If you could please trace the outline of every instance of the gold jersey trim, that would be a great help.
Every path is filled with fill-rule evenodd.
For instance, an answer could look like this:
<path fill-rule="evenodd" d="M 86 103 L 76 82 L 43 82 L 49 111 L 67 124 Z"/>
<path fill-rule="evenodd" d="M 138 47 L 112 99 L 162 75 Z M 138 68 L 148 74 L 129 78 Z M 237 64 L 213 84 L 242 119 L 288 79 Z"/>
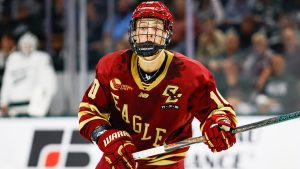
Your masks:
<path fill-rule="evenodd" d="M 78 113 L 78 119 L 80 120 L 81 117 L 88 114 L 92 115 L 96 115 L 95 114 L 89 111 L 82 111 Z M 107 121 L 109 123 L 110 123 L 107 119 L 100 117 L 101 119 Z"/>
<path fill-rule="evenodd" d="M 147 165 L 161 166 L 170 165 L 177 163 L 178 161 L 167 160 L 163 160 L 161 161 L 160 161 L 148 164 Z"/>
<path fill-rule="evenodd" d="M 177 157 L 185 157 L 187 153 L 187 151 L 183 152 L 174 154 L 169 154 L 162 156 L 158 158 L 144 158 L 144 160 L 148 159 L 152 159 L 148 161 L 147 160 L 147 164 L 145 165 L 157 166 L 161 166 L 174 164 L 179 162 L 180 161 L 175 161 L 168 158 Z"/>
<path fill-rule="evenodd" d="M 222 114 L 227 115 L 225 111 L 230 112 L 227 114 L 231 114 L 230 119 L 233 120 L 234 123 L 237 124 L 237 121 L 235 111 L 230 107 L 222 107 L 217 109 L 216 109 L 211 112 L 207 118 L 211 117 L 213 114 Z M 203 131 L 204 124 L 207 122 L 205 122 L 201 125 L 200 130 Z"/>
<path fill-rule="evenodd" d="M 141 91 L 142 90 L 149 91 L 155 87 L 164 79 L 166 75 L 171 62 L 173 58 L 174 54 L 166 50 L 165 51 L 167 55 L 167 59 L 165 67 L 163 71 L 152 83 L 146 85 L 142 85 L 144 84 L 139 76 L 138 71 L 138 66 L 137 68 L 138 62 L 138 56 L 134 53 L 132 54 L 131 65 L 131 71 L 133 78 L 135 82 Z"/>
<path fill-rule="evenodd" d="M 79 130 L 81 130 L 88 122 L 99 119 L 104 120 L 105 120 L 105 119 L 98 116 L 94 116 L 94 117 L 89 118 L 79 123 Z"/>
<path fill-rule="evenodd" d="M 81 102 L 79 108 L 83 107 L 86 108 L 87 108 L 93 111 L 96 111 L 99 115 L 107 120 L 109 120 L 110 114 L 105 113 L 101 113 L 95 105 L 90 104 L 86 102 Z"/>
<path fill-rule="evenodd" d="M 175 154 L 170 154 L 154 159 L 149 161 L 149 163 L 157 162 L 163 160 L 168 159 L 166 158 L 177 157 L 185 157 L 187 153 L 187 151 L 186 151 L 184 152 L 183 152 Z"/>

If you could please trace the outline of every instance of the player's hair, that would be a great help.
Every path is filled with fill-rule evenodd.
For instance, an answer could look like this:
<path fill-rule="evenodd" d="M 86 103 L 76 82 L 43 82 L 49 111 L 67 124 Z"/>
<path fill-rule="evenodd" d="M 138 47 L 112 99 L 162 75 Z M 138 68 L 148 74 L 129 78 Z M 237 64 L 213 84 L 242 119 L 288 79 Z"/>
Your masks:
<path fill-rule="evenodd" d="M 159 1 L 146 1 L 148 2 L 143 2 L 139 4 L 133 13 L 132 19 L 130 23 L 129 37 L 129 41 L 132 49 L 139 55 L 144 57 L 151 56 L 157 53 L 159 49 L 165 49 L 166 47 L 170 42 L 170 41 L 172 34 L 173 17 L 167 6 L 163 3 Z M 151 43 L 147 42 L 141 43 L 137 43 L 135 39 L 134 40 L 134 36 L 139 36 L 132 33 L 136 30 L 137 26 L 137 24 L 136 26 L 137 20 L 144 18 L 154 18 L 162 20 L 164 25 L 164 30 L 163 30 L 166 34 L 166 36 L 160 38 L 164 39 L 164 44 Z M 155 36 L 159 36 L 157 35 L 155 34 Z"/>

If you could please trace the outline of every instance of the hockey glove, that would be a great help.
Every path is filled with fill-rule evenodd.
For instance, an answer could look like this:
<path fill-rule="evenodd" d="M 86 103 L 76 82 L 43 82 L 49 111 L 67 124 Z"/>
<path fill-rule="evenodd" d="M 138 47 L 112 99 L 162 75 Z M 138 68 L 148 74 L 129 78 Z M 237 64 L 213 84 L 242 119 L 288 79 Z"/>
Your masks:
<path fill-rule="evenodd" d="M 101 161 L 101 163 L 105 163 L 101 166 L 97 165 L 101 168 L 107 168 L 103 166 L 106 166 L 112 169 L 136 169 L 137 167 L 137 163 L 134 159 L 132 155 L 133 152 L 137 151 L 135 145 L 131 142 L 132 138 L 131 137 L 126 131 L 122 131 L 114 129 L 110 129 L 103 133 L 99 138 L 98 143 L 97 143 L 101 151 L 103 151 L 103 157 L 106 159 Z"/>
<path fill-rule="evenodd" d="M 235 135 L 229 132 L 230 127 L 231 129 L 236 127 L 236 125 L 234 121 L 229 119 L 225 114 L 221 113 L 217 113 L 207 118 L 207 119 L 201 127 L 202 131 L 202 135 L 205 136 L 205 137 L 207 141 L 205 142 L 211 150 L 213 152 L 219 152 L 223 150 L 225 150 L 229 148 L 235 144 L 236 140 L 236 139 Z"/>

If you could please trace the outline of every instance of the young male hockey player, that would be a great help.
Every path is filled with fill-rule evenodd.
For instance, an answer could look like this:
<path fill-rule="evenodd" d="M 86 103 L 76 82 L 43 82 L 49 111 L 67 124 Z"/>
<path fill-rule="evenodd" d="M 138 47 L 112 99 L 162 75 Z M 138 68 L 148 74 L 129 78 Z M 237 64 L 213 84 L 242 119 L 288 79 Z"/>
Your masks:
<path fill-rule="evenodd" d="M 173 143 L 188 138 L 192 136 L 191 123 L 194 117 L 200 120 L 202 133 L 208 141 L 206 143 L 213 153 L 228 149 L 237 141 L 234 135 L 221 129 L 220 126 L 236 127 L 236 116 L 231 106 L 220 94 L 216 88 L 215 82 L 210 72 L 201 64 L 179 53 L 169 51 L 165 49 L 169 42 L 172 34 L 172 26 L 173 18 L 168 8 L 162 2 L 152 1 L 150 2 L 142 2 L 134 11 L 130 25 L 129 38 L 131 49 L 118 51 L 104 56 L 97 65 L 95 79 L 86 92 L 80 104 L 79 120 L 80 126 L 80 133 L 87 139 L 98 145 L 103 155 L 96 168 L 100 169 L 132 169 L 136 168 L 143 169 L 150 168 L 163 169 L 183 169 L 185 156 L 188 148 L 179 149 L 169 153 L 135 161 L 132 156 L 133 152 L 151 148 L 165 144 Z"/>

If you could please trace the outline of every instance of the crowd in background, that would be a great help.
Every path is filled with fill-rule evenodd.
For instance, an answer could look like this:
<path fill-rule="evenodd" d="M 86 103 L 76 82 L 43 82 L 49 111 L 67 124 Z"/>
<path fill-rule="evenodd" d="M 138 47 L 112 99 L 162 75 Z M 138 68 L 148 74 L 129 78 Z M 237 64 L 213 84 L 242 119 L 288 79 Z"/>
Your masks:
<path fill-rule="evenodd" d="M 220 91 L 227 100 L 232 103 L 239 114 L 262 113 L 260 114 L 287 112 L 299 110 L 300 106 L 300 71 L 298 67 L 300 63 L 300 0 L 294 0 L 286 1 L 282 0 L 194 0 L 194 14 L 193 19 L 195 56 L 189 56 L 205 64 L 213 73 Z M 0 59 L 0 86 L 5 66 L 5 61 L 12 51 L 17 50 L 16 45 L 20 36 L 29 31 L 36 35 L 40 41 L 39 49 L 47 51 L 50 55 L 56 72 L 64 72 L 64 58 L 63 54 L 64 42 L 64 0 L 53 0 L 51 20 L 52 22 L 50 48 L 47 48 L 47 39 L 45 33 L 45 1 L 33 0 L 2 0 L 0 4 L 0 34 L 1 38 Z M 111 12 L 108 10 L 109 0 L 87 0 L 87 16 L 88 68 L 93 71 L 98 60 L 107 53 L 121 49 L 129 48 L 128 37 L 128 27 L 134 7 L 141 1 L 127 0 L 115 0 L 113 15 L 107 15 Z M 169 7 L 174 16 L 173 35 L 169 49 L 180 52 L 186 53 L 186 33 L 185 0 L 164 1 Z"/>

